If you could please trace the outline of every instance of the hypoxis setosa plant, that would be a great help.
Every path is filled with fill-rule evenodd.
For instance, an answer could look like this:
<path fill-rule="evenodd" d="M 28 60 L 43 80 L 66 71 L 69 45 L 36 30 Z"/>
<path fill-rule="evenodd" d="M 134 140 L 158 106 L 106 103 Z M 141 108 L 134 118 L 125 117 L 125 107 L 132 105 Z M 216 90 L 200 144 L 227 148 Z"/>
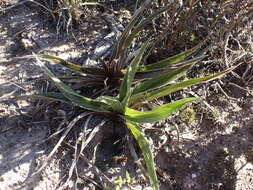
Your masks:
<path fill-rule="evenodd" d="M 186 103 L 196 100 L 198 99 L 194 97 L 183 99 L 159 106 L 149 111 L 140 111 L 133 108 L 141 107 L 142 102 L 149 101 L 165 96 L 182 89 L 198 83 L 216 78 L 225 74 L 231 70 L 228 70 L 211 76 L 207 76 L 193 79 L 189 79 L 185 81 L 175 82 L 179 77 L 184 75 L 199 59 L 203 58 L 203 56 L 193 59 L 196 61 L 187 61 L 179 63 L 173 70 L 173 63 L 177 63 L 177 60 L 182 60 L 187 53 L 187 51 L 167 59 L 171 64 L 167 62 L 159 62 L 155 64 L 144 66 L 139 66 L 149 43 L 145 43 L 140 49 L 129 65 L 122 81 L 116 97 L 106 96 L 101 96 L 95 99 L 88 98 L 76 92 L 70 87 L 65 84 L 50 71 L 42 62 L 38 61 L 38 63 L 45 72 L 56 85 L 60 92 L 50 93 L 39 95 L 36 97 L 47 98 L 67 102 L 88 110 L 101 113 L 114 114 L 124 121 L 125 125 L 134 137 L 142 151 L 153 189 L 159 189 L 152 153 L 150 149 L 149 144 L 138 125 L 139 124 L 149 122 L 155 122 L 164 119 L 179 109 Z M 166 72 L 165 72 L 142 81 L 135 80 L 135 76 L 138 71 L 156 71 L 163 70 L 166 68 Z"/>
<path fill-rule="evenodd" d="M 155 122 L 163 119 L 174 113 L 186 103 L 196 100 L 194 97 L 183 99 L 159 106 L 149 111 L 139 111 L 144 102 L 151 101 L 168 95 L 172 93 L 201 82 L 211 80 L 223 75 L 231 71 L 231 69 L 214 75 L 180 81 L 179 78 L 185 75 L 192 66 L 205 57 L 200 54 L 189 60 L 190 56 L 200 49 L 201 45 L 192 48 L 172 57 L 167 58 L 152 64 L 146 65 L 143 64 L 143 56 L 151 46 L 148 42 L 135 51 L 130 51 L 129 48 L 136 35 L 150 22 L 168 7 L 162 8 L 145 19 L 141 18 L 142 11 L 150 5 L 150 1 L 146 1 L 143 7 L 138 10 L 118 41 L 113 50 L 110 58 L 107 62 L 101 61 L 102 68 L 93 68 L 81 66 L 74 64 L 53 56 L 45 55 L 39 56 L 43 59 L 60 64 L 68 68 L 73 70 L 77 73 L 75 76 L 63 77 L 64 80 L 69 79 L 75 82 L 75 87 L 90 86 L 96 85 L 98 83 L 103 84 L 109 81 L 118 84 L 114 86 L 117 95 L 111 96 L 100 96 L 94 99 L 86 97 L 79 93 L 69 86 L 62 82 L 61 78 L 57 78 L 43 63 L 38 60 L 38 63 L 48 76 L 56 85 L 60 92 L 56 92 L 38 95 L 35 97 L 46 98 L 70 103 L 90 111 L 115 115 L 122 120 L 127 128 L 135 138 L 142 152 L 153 189 L 159 189 L 152 153 L 150 149 L 149 144 L 138 125 L 142 123 L 151 122 Z"/>

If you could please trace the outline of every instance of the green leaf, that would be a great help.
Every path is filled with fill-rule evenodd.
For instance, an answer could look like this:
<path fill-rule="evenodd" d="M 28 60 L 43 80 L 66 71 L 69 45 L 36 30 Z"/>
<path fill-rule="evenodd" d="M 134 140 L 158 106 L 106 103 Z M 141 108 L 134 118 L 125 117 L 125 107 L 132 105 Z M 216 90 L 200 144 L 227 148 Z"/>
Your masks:
<path fill-rule="evenodd" d="M 178 68 L 173 71 L 167 73 L 163 73 L 152 79 L 147 80 L 141 83 L 137 86 L 135 87 L 133 93 L 131 94 L 137 94 L 142 92 L 151 90 L 166 85 L 171 82 L 181 77 L 186 74 L 186 73 L 195 63 L 199 61 L 199 59 L 192 61 L 186 65 L 184 65 Z"/>
<path fill-rule="evenodd" d="M 85 109 L 86 109 L 99 112 L 110 112 L 109 109 L 110 109 L 107 105 L 103 103 L 97 102 L 89 98 L 82 96 L 66 85 L 62 82 L 56 77 L 54 75 L 51 71 L 38 60 L 38 64 L 51 79 L 56 85 L 63 95 L 68 99 L 74 104 Z"/>
<path fill-rule="evenodd" d="M 126 40 L 126 47 L 128 47 L 132 42 L 136 35 L 142 30 L 157 17 L 162 13 L 172 7 L 170 6 L 165 6 L 167 7 L 163 7 L 158 10 L 156 10 L 153 14 L 149 16 L 138 24 L 134 29 Z"/>
<path fill-rule="evenodd" d="M 119 101 L 122 103 L 123 107 L 126 107 L 127 104 L 130 96 L 131 96 L 131 86 L 135 76 L 136 71 L 140 62 L 141 62 L 142 57 L 146 49 L 148 43 L 145 43 L 141 48 L 138 55 L 134 58 L 129 67 L 126 74 L 125 75 L 122 83 L 120 88 L 119 95 Z"/>
<path fill-rule="evenodd" d="M 145 137 L 141 132 L 137 125 L 135 123 L 127 122 L 126 121 L 126 125 L 127 127 L 133 135 L 137 142 L 143 154 L 147 169 L 150 179 L 151 179 L 152 187 L 155 190 L 159 190 L 158 181 L 155 169 L 153 156 L 148 142 Z"/>
<path fill-rule="evenodd" d="M 132 180 L 130 174 L 129 175 L 128 171 L 125 172 L 126 179 L 126 183 L 129 184 L 130 184 Z"/>
<path fill-rule="evenodd" d="M 153 78 L 159 76 L 164 73 L 172 72 L 180 68 L 181 67 L 186 66 L 184 65 L 194 64 L 206 57 L 207 56 L 200 56 L 186 61 L 180 62 L 171 66 L 161 68 L 157 69 L 150 70 L 146 71 L 138 71 L 137 70 L 135 79 L 144 79 Z"/>
<path fill-rule="evenodd" d="M 202 82 L 207 81 L 213 80 L 226 74 L 232 71 L 235 67 L 232 68 L 227 70 L 210 76 L 208 76 L 197 78 L 191 79 L 181 82 L 171 85 L 149 92 L 144 92 L 131 96 L 129 103 L 130 105 L 134 105 L 144 101 L 149 101 L 162 97 L 166 96 L 172 93 L 183 89 Z"/>
<path fill-rule="evenodd" d="M 167 117 L 175 112 L 179 109 L 186 103 L 197 100 L 199 98 L 187 98 L 185 99 L 184 99 L 167 104 L 160 106 L 150 111 L 143 112 L 139 111 L 129 108 L 127 108 L 124 116 L 123 117 L 127 120 L 139 123 L 154 122 L 161 120 Z"/>
<path fill-rule="evenodd" d="M 124 111 L 124 109 L 120 101 L 117 100 L 117 98 L 108 96 L 101 96 L 95 99 L 96 101 L 104 103 L 110 106 L 111 108 L 112 106 L 112 110 L 120 114 L 122 114 Z"/>
<path fill-rule="evenodd" d="M 100 77 L 97 76 L 96 78 L 90 77 L 88 75 L 84 77 L 83 75 L 77 75 L 73 76 L 60 76 L 57 78 L 64 82 L 69 82 L 74 83 L 72 87 L 74 89 L 80 89 L 82 87 L 90 87 L 99 86 L 103 86 L 104 84 L 105 77 L 98 78 Z M 44 77 L 46 78 L 36 79 L 39 80 L 52 80 L 48 77 Z"/>
<path fill-rule="evenodd" d="M 126 41 L 131 31 L 137 22 L 138 22 L 142 15 L 143 11 L 151 5 L 151 0 L 146 0 L 142 6 L 142 7 L 137 10 L 133 16 L 130 22 L 126 27 L 124 31 L 121 35 L 120 38 L 113 49 L 112 57 L 114 58 L 118 58 L 119 56 L 120 53 L 121 55 L 123 51 L 127 49 L 126 44 L 127 41 Z"/>
<path fill-rule="evenodd" d="M 184 60 L 191 55 L 202 46 L 198 45 L 194 47 L 181 53 L 171 57 L 164 59 L 153 64 L 148 65 L 140 67 L 139 70 L 140 71 L 147 71 L 167 67 L 180 62 Z"/>
<path fill-rule="evenodd" d="M 93 68 L 83 67 L 72 63 L 64 60 L 60 58 L 54 56 L 48 55 L 42 55 L 41 57 L 45 60 L 59 64 L 65 67 L 73 70 L 79 72 L 87 74 L 96 75 L 103 75 L 105 74 L 103 70 L 99 68 Z"/>
<path fill-rule="evenodd" d="M 95 101 L 90 99 L 86 97 L 84 97 L 76 96 L 70 93 L 66 93 L 62 91 L 62 92 L 66 98 L 68 98 L 73 104 L 82 108 L 87 109 L 93 111 L 105 113 L 110 113 L 112 109 L 111 107 L 101 102 Z M 61 92 L 61 89 L 60 90 Z"/>

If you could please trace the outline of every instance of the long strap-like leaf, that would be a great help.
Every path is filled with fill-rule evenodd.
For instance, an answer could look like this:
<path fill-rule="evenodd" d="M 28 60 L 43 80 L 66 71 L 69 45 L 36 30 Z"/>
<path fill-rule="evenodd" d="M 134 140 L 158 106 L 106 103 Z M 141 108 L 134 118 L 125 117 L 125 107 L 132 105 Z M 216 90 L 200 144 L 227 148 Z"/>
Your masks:
<path fill-rule="evenodd" d="M 145 161 L 149 176 L 151 180 L 153 190 L 159 190 L 158 181 L 156 173 L 154 164 L 154 160 L 152 154 L 149 144 L 145 137 L 142 133 L 140 129 L 138 128 L 137 124 L 130 122 L 126 122 L 126 125 L 127 127 L 133 135 L 136 140 L 138 144 L 141 149 Z"/>
<path fill-rule="evenodd" d="M 149 43 L 145 43 L 141 48 L 139 54 L 134 58 L 129 67 L 126 74 L 125 73 L 124 79 L 122 82 L 119 93 L 119 101 L 122 103 L 123 107 L 126 107 L 129 99 L 131 95 L 131 86 L 135 76 L 136 71 L 145 51 L 148 44 Z"/>
<path fill-rule="evenodd" d="M 140 67 L 139 70 L 140 71 L 147 71 L 167 67 L 180 62 L 184 60 L 191 55 L 201 47 L 202 46 L 198 45 L 194 47 L 181 53 L 168 58 L 164 59 L 153 64 L 148 65 Z"/>
<path fill-rule="evenodd" d="M 177 79 L 185 75 L 188 70 L 196 63 L 202 59 L 198 59 L 180 67 L 179 68 L 167 73 L 165 73 L 158 75 L 154 78 L 144 81 L 134 88 L 134 90 L 132 94 L 137 94 L 143 92 L 152 90 L 163 86 L 168 84 Z"/>
<path fill-rule="evenodd" d="M 207 56 L 200 56 L 198 57 L 184 61 L 180 62 L 176 64 L 170 65 L 172 66 L 164 67 L 160 68 L 146 71 L 137 71 L 136 74 L 135 78 L 138 79 L 144 79 L 153 78 L 159 76 L 164 73 L 172 72 L 177 69 L 186 65 L 188 65 L 192 63 L 196 63 L 201 60 L 205 58 Z M 122 73 L 124 73 L 124 70 L 122 70 Z"/>
<path fill-rule="evenodd" d="M 149 16 L 138 24 L 134 29 L 126 40 L 126 47 L 127 47 L 131 44 L 133 40 L 139 32 L 145 28 L 148 24 L 152 23 L 152 21 L 162 13 L 172 7 L 170 6 L 165 6 L 167 7 L 163 7 L 157 10 L 151 15 Z"/>
<path fill-rule="evenodd" d="M 74 104 L 83 108 L 94 111 L 101 112 L 109 112 L 108 107 L 107 105 L 103 103 L 97 102 L 89 98 L 83 96 L 77 93 L 72 89 L 68 86 L 66 85 L 57 78 L 44 64 L 37 59 L 39 65 L 44 71 L 51 79 L 55 84 L 64 96 L 68 99 Z"/>
<path fill-rule="evenodd" d="M 122 52 L 122 50 L 126 49 L 126 41 L 128 37 L 130 32 L 133 28 L 137 22 L 138 22 L 142 15 L 143 11 L 151 5 L 151 0 L 146 0 L 142 6 L 142 7 L 137 10 L 133 16 L 130 22 L 125 29 L 117 43 L 115 45 L 113 49 L 112 58 L 118 58 L 120 53 Z"/>
<path fill-rule="evenodd" d="M 41 55 L 41 57 L 45 60 L 59 64 L 65 67 L 73 70 L 79 72 L 86 74 L 95 75 L 101 75 L 103 76 L 105 72 L 102 69 L 98 68 L 92 68 L 80 66 L 64 60 L 55 56 L 47 55 Z"/>
<path fill-rule="evenodd" d="M 177 111 L 186 103 L 197 100 L 199 98 L 187 98 L 185 99 L 184 99 L 167 104 L 160 106 L 150 111 L 143 112 L 132 109 L 131 108 L 127 108 L 124 116 L 123 117 L 128 120 L 138 123 L 155 122 L 165 118 Z"/>
<path fill-rule="evenodd" d="M 208 76 L 197 78 L 191 79 L 181 82 L 171 85 L 155 90 L 148 92 L 144 92 L 136 94 L 132 96 L 131 97 L 129 101 L 129 105 L 133 105 L 138 104 L 144 101 L 149 101 L 162 97 L 166 96 L 172 93 L 183 89 L 202 82 L 213 80 L 222 76 L 232 71 L 235 67 L 232 68 L 227 70 L 210 76 Z"/>

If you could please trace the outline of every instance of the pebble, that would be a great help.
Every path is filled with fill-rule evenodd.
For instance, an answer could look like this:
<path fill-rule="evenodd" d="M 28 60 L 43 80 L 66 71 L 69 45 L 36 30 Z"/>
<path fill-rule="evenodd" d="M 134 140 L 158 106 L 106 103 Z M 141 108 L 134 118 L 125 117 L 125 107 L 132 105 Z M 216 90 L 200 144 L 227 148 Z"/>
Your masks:
<path fill-rule="evenodd" d="M 28 49 L 34 46 L 34 42 L 32 40 L 24 38 L 22 38 L 21 40 L 22 46 L 25 48 L 23 49 Z"/>

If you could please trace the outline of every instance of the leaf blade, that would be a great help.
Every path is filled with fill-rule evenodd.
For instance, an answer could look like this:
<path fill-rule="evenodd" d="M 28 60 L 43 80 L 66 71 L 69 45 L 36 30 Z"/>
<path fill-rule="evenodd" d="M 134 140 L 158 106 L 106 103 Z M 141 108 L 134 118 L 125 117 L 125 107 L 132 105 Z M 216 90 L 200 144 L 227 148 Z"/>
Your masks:
<path fill-rule="evenodd" d="M 145 43 L 141 48 L 138 55 L 134 58 L 129 67 L 125 75 L 122 83 L 120 88 L 119 95 L 119 100 L 122 104 L 125 108 L 131 95 L 131 86 L 134 79 L 135 75 L 136 72 L 139 64 L 140 63 L 144 53 L 148 44 L 149 43 Z"/>
<path fill-rule="evenodd" d="M 144 101 L 150 101 L 158 98 L 163 97 L 175 92 L 191 86 L 200 83 L 205 82 L 216 79 L 225 75 L 233 70 L 236 66 L 232 68 L 219 73 L 217 73 L 213 75 L 202 77 L 191 79 L 184 81 L 168 86 L 149 92 L 144 92 L 137 94 L 132 95 L 129 101 L 129 104 L 132 105 L 138 104 Z"/>
<path fill-rule="evenodd" d="M 153 64 L 148 65 L 140 67 L 139 70 L 140 71 L 147 71 L 151 70 L 158 69 L 171 66 L 182 61 L 191 55 L 197 50 L 201 47 L 200 44 L 190 49 L 173 56 L 162 60 L 157 62 Z"/>
<path fill-rule="evenodd" d="M 154 190 L 159 190 L 158 181 L 155 169 L 154 161 L 150 146 L 149 145 L 149 144 L 145 137 L 138 128 L 136 124 L 130 122 L 126 122 L 126 125 L 136 140 L 138 144 L 142 151 L 148 172 L 149 176 L 151 180 L 152 186 Z"/>
<path fill-rule="evenodd" d="M 127 49 L 126 42 L 127 39 L 131 30 L 132 30 L 134 26 L 138 21 L 141 16 L 142 12 L 151 5 L 151 0 L 144 1 L 144 4 L 137 10 L 136 11 L 133 16 L 130 22 L 126 27 L 124 31 L 120 37 L 120 38 L 115 45 L 113 49 L 112 56 L 112 58 L 118 58 L 120 54 L 125 48 L 125 50 Z"/>
<path fill-rule="evenodd" d="M 60 93 L 50 92 L 48 93 L 43 94 L 31 95 L 24 95 L 16 97 L 18 99 L 24 99 L 28 98 L 33 99 L 43 99 L 48 100 L 61 101 L 67 103 L 71 103 L 65 96 Z"/>
<path fill-rule="evenodd" d="M 87 74 L 96 75 L 104 75 L 104 71 L 102 69 L 98 68 L 92 68 L 80 66 L 64 60 L 55 56 L 47 55 L 41 55 L 41 57 L 45 60 L 59 64 L 65 67 L 73 70 L 79 72 Z"/>
<path fill-rule="evenodd" d="M 66 98 L 68 99 L 75 105 L 83 108 L 86 109 L 99 112 L 109 112 L 109 107 L 105 104 L 98 102 L 95 101 L 89 98 L 83 96 L 77 93 L 72 89 L 59 80 L 45 65 L 38 60 L 38 64 L 41 68 L 49 77 L 55 84 L 57 87 Z"/>
<path fill-rule="evenodd" d="M 137 34 L 142 30 L 157 17 L 162 13 L 170 8 L 170 6 L 165 6 L 167 7 L 163 7 L 156 11 L 151 15 L 149 16 L 137 25 L 126 40 L 126 47 L 128 47 L 134 39 Z"/>
<path fill-rule="evenodd" d="M 127 108 L 124 116 L 125 119 L 128 120 L 138 123 L 155 122 L 165 118 L 172 114 L 182 107 L 185 104 L 192 101 L 198 100 L 198 98 L 187 98 L 185 99 L 184 99 L 163 105 L 156 108 L 150 111 L 144 112 L 139 111 L 129 108 Z"/>
<path fill-rule="evenodd" d="M 122 114 L 124 110 L 122 105 L 120 101 L 116 100 L 118 99 L 113 97 L 107 96 L 101 96 L 97 98 L 96 97 L 96 101 L 98 101 L 104 103 L 108 105 L 112 108 L 112 110 L 120 114 Z"/>
<path fill-rule="evenodd" d="M 171 82 L 181 77 L 186 74 L 187 71 L 195 64 L 199 61 L 203 59 L 206 56 L 202 56 L 191 60 L 184 63 L 176 69 L 175 69 L 168 73 L 156 73 L 158 74 L 157 77 L 151 79 L 143 82 L 138 85 L 134 88 L 133 94 L 137 94 L 146 91 L 161 87 L 162 86 L 166 85 Z"/>

